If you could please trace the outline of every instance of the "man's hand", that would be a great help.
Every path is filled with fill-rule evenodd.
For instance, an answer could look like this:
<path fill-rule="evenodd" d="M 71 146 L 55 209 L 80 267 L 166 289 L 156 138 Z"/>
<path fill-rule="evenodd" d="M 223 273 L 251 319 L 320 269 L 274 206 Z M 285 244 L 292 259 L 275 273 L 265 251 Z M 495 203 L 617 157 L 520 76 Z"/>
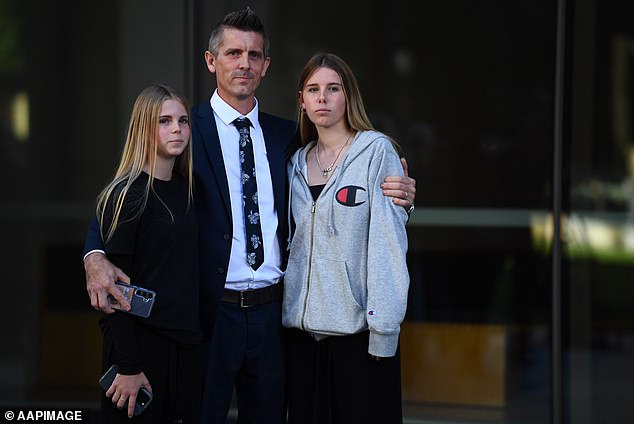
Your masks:
<path fill-rule="evenodd" d="M 106 397 L 112 397 L 112 402 L 120 409 L 124 409 L 126 402 L 128 403 L 127 408 L 129 418 L 133 417 L 134 410 L 137 396 L 140 387 L 145 387 L 151 394 L 152 390 L 150 383 L 143 372 L 135 375 L 127 375 L 117 374 L 112 384 L 106 393 Z"/>
<path fill-rule="evenodd" d="M 382 184 L 381 182 L 381 187 L 385 196 L 391 197 L 394 203 L 400 206 L 409 207 L 414 203 L 416 191 L 416 180 L 408 176 L 408 167 L 405 158 L 401 158 L 401 162 L 404 170 L 404 176 L 387 176 Z"/>
<path fill-rule="evenodd" d="M 130 310 L 130 305 L 115 284 L 115 281 L 130 282 L 129 278 L 122 270 L 115 266 L 108 260 L 104 254 L 96 252 L 87 256 L 84 261 L 84 265 L 86 277 L 86 286 L 93 308 L 100 310 L 108 314 L 113 313 L 114 309 L 111 308 L 108 299 L 109 294 L 113 296 L 122 306 L 126 310 Z"/>

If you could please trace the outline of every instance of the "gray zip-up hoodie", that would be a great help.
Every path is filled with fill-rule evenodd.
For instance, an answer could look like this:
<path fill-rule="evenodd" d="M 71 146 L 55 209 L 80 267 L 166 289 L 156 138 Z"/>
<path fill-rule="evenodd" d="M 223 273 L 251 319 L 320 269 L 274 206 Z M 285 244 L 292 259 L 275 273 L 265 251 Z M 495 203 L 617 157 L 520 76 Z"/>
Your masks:
<path fill-rule="evenodd" d="M 407 218 L 406 211 L 381 193 L 380 183 L 389 175 L 403 175 L 403 170 L 399 158 L 389 139 L 378 131 L 364 131 L 356 135 L 346 154 L 332 174 L 319 197 L 314 203 L 307 182 L 306 153 L 312 148 L 314 141 L 294 154 L 288 166 L 290 186 L 289 208 L 296 226 L 295 232 L 289 240 L 290 255 L 284 280 L 283 325 L 314 333 L 318 338 L 330 335 L 350 335 L 369 329 L 370 333 L 368 353 L 376 356 L 389 357 L 396 353 L 400 328 L 406 309 L 409 278 L 406 262 L 407 240 L 405 225 Z"/>

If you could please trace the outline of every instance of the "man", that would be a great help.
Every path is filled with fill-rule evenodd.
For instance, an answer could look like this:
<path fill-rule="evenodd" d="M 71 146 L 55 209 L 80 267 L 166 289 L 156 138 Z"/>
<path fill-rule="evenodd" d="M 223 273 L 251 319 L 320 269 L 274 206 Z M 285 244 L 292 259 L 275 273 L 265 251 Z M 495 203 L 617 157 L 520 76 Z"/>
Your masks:
<path fill-rule="evenodd" d="M 192 128 L 195 182 L 195 201 L 199 223 L 201 328 L 206 338 L 207 366 L 202 409 L 203 423 L 225 423 L 235 384 L 240 423 L 283 423 L 285 418 L 284 395 L 284 348 L 281 321 L 281 284 L 285 266 L 287 223 L 286 186 L 286 159 L 297 147 L 293 122 L 260 112 L 255 93 L 269 66 L 268 39 L 261 21 L 250 8 L 227 15 L 212 31 L 205 57 L 209 71 L 216 76 L 217 88 L 210 99 L 192 110 Z M 88 291 L 94 308 L 111 313 L 107 300 L 108 293 L 127 304 L 113 284 L 116 279 L 128 281 L 127 276 L 107 261 L 103 253 L 88 253 L 85 257 Z M 396 203 L 405 206 L 413 205 L 415 181 L 406 177 L 389 177 L 384 187 L 386 194 L 391 195 Z M 86 244 L 86 251 L 99 247 L 93 230 Z M 255 186 L 255 195 L 245 194 Z"/>

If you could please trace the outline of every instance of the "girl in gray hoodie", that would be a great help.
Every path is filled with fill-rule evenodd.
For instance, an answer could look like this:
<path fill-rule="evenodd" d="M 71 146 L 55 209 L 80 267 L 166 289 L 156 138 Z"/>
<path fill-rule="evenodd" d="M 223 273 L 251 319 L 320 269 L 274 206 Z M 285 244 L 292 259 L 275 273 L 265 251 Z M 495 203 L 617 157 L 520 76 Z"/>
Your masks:
<path fill-rule="evenodd" d="M 406 262 L 407 238 L 405 227 L 407 212 L 382 194 L 379 183 L 388 175 L 403 175 L 403 170 L 397 153 L 389 137 L 374 130 L 365 112 L 356 80 L 345 62 L 333 54 L 317 54 L 307 62 L 299 81 L 300 129 L 304 147 L 292 156 L 288 170 L 290 186 L 289 225 L 294 228 L 289 239 L 290 256 L 284 280 L 283 325 L 288 328 L 288 377 L 289 423 L 370 422 L 392 423 L 402 421 L 398 342 L 400 325 L 405 315 L 409 278 Z"/>

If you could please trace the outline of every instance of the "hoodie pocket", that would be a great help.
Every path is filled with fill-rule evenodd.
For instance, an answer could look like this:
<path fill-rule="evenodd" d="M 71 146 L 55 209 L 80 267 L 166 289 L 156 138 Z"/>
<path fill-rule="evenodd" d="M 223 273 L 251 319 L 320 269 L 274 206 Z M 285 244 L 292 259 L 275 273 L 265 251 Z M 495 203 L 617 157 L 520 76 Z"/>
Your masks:
<path fill-rule="evenodd" d="M 345 262 L 319 258 L 313 258 L 313 264 L 306 308 L 305 326 L 307 330 L 323 334 L 337 335 L 354 334 L 366 328 L 364 310 L 354 297 L 352 293 Z"/>

